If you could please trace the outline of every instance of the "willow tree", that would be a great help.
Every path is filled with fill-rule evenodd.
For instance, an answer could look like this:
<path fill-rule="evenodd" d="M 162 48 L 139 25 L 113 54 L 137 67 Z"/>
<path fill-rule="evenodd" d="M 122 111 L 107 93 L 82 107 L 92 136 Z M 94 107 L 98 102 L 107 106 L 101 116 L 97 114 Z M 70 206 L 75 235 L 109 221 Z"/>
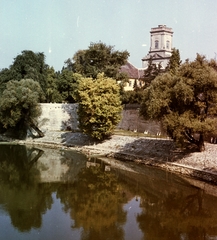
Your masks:
<path fill-rule="evenodd" d="M 169 136 L 179 143 L 183 144 L 186 140 L 191 143 L 196 144 L 200 152 L 204 150 L 204 136 L 214 131 L 217 125 L 217 120 L 216 116 L 217 112 L 217 73 L 209 64 L 205 57 L 198 54 L 196 59 L 192 62 L 187 61 L 183 64 L 180 67 L 174 74 L 171 72 L 158 76 L 144 92 L 144 98 L 141 109 L 141 114 L 147 119 L 162 120 L 163 125 Z"/>
<path fill-rule="evenodd" d="M 36 131 L 40 137 L 43 137 L 44 135 L 37 126 L 37 120 L 41 113 L 41 109 L 39 103 L 43 95 L 43 93 L 39 83 L 31 79 L 24 79 L 20 81 L 14 80 L 10 81 L 6 84 L 6 88 L 3 92 L 0 98 L 0 122 L 5 130 L 11 129 L 12 127 L 14 133 L 17 133 L 18 137 L 21 138 L 25 137 L 28 129 L 32 131 L 32 129 Z"/>
<path fill-rule="evenodd" d="M 76 94 L 76 99 L 79 104 L 78 112 L 79 124 L 80 129 L 86 134 L 98 140 L 102 140 L 110 136 L 118 123 L 119 123 L 121 116 L 121 111 L 122 109 L 120 97 L 120 91 L 119 86 L 116 81 L 110 78 L 105 77 L 103 74 L 99 74 L 96 79 L 90 78 L 83 78 L 80 80 Z"/>

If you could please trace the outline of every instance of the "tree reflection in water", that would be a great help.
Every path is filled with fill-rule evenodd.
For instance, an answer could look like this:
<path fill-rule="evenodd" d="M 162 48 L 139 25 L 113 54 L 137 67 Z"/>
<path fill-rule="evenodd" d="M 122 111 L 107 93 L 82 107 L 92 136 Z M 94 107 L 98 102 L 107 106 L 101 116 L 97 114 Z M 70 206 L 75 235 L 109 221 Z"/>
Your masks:
<path fill-rule="evenodd" d="M 194 240 L 196 239 L 201 240 L 207 239 L 207 233 L 213 234 L 214 229 L 210 226 L 215 226 L 217 218 L 213 216 L 210 219 L 210 216 L 202 206 L 203 194 L 202 190 L 196 189 L 193 194 L 188 195 L 184 193 L 176 192 L 169 193 L 167 197 L 153 201 L 153 199 L 144 199 L 141 203 L 141 207 L 146 211 L 136 217 L 138 221 L 142 230 L 146 233 L 147 239 L 151 239 L 155 240 L 160 239 L 164 240 L 171 239 L 177 240 L 181 238 L 182 239 Z M 217 234 L 217 227 L 214 232 Z"/>
<path fill-rule="evenodd" d="M 141 230 L 143 231 L 146 240 L 157 240 L 159 239 L 166 240 L 170 239 L 177 240 L 183 239 L 186 240 L 193 240 L 216 239 L 217 235 L 217 205 L 216 196 L 207 194 L 204 190 L 191 186 L 187 181 L 172 174 L 161 171 L 155 171 L 150 169 L 143 175 L 129 173 L 127 175 L 123 171 L 119 171 L 120 181 L 123 187 L 127 188 L 136 195 L 139 193 L 141 198 L 140 202 L 140 206 L 143 212 L 137 215 L 137 221 Z M 136 183 L 133 179 L 137 179 Z M 206 189 L 209 189 L 208 184 Z"/>
<path fill-rule="evenodd" d="M 52 201 L 51 194 L 54 189 L 52 189 L 52 185 L 48 184 L 39 184 L 38 180 L 40 176 L 40 173 L 34 165 L 34 164 L 43 153 L 43 151 L 36 148 L 28 149 L 24 146 L 10 145 L 0 145 L 0 204 L 4 206 L 4 210 L 8 212 L 10 216 L 12 224 L 21 232 L 28 231 L 32 228 L 40 228 L 41 224 L 42 215 L 45 211 L 51 207 Z"/>
<path fill-rule="evenodd" d="M 122 204 L 128 202 L 122 188 L 115 174 L 110 172 L 103 171 L 101 167 L 97 166 L 98 167 L 91 167 L 83 169 L 79 174 L 78 179 L 73 185 L 69 185 L 61 186 L 58 190 L 58 195 L 65 207 L 65 211 L 70 211 L 71 218 L 74 220 L 74 224 L 71 228 L 78 228 L 82 227 L 83 229 L 82 239 L 103 239 L 103 235 L 107 239 L 123 239 L 123 235 L 124 233 L 122 227 L 126 220 L 126 212 L 123 211 Z"/>
<path fill-rule="evenodd" d="M 205 191 L 190 185 L 187 180 L 166 172 L 146 167 L 140 169 L 139 174 L 135 172 L 128 172 L 118 169 L 112 169 L 112 171 L 104 171 L 104 164 L 99 161 L 92 164 L 88 163 L 89 167 L 85 167 L 86 161 L 85 155 L 79 156 L 79 153 L 67 152 L 58 153 L 55 159 L 55 152 L 51 150 L 44 154 L 41 150 L 33 148 L 29 149 L 23 146 L 8 145 L 4 146 L 0 145 L 0 207 L 10 216 L 12 225 L 20 232 L 29 232 L 29 240 L 32 236 L 31 230 L 36 227 L 39 231 L 47 226 L 41 222 L 48 209 L 56 210 L 54 206 L 55 196 L 60 199 L 62 216 L 57 216 L 65 221 L 65 213 L 69 214 L 68 225 L 72 224 L 68 231 L 71 233 L 76 231 L 83 234 L 78 237 L 83 240 L 92 239 L 127 239 L 127 232 L 131 231 L 132 219 L 128 219 L 130 210 L 125 208 L 126 204 L 131 204 L 133 199 L 138 195 L 139 211 L 133 217 L 139 227 L 136 231 L 142 230 L 145 239 L 150 240 L 160 239 L 189 240 L 215 239 L 217 235 L 217 198 L 207 186 Z M 50 222 L 54 237 L 55 233 L 64 234 L 62 229 L 54 229 L 55 219 Z M 55 174 L 53 183 L 51 178 L 42 178 L 50 166 L 49 175 Z M 135 239 L 141 238 L 141 232 L 133 237 Z M 54 152 L 50 160 L 50 151 Z M 46 239 L 45 235 L 40 238 Z M 217 188 L 212 189 L 217 192 Z M 129 229 L 125 230 L 127 225 Z M 206 191 L 210 191 L 210 195 Z"/>

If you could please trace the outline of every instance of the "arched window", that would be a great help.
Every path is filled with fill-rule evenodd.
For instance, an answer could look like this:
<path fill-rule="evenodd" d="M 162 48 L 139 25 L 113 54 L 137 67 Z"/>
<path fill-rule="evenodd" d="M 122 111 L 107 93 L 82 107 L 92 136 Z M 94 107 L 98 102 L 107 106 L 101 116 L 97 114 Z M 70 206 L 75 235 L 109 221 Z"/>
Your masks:
<path fill-rule="evenodd" d="M 157 40 L 155 40 L 155 49 L 158 49 L 159 47 L 159 41 Z"/>
<path fill-rule="evenodd" d="M 170 42 L 168 41 L 166 41 L 166 48 L 169 49 L 170 47 Z"/>

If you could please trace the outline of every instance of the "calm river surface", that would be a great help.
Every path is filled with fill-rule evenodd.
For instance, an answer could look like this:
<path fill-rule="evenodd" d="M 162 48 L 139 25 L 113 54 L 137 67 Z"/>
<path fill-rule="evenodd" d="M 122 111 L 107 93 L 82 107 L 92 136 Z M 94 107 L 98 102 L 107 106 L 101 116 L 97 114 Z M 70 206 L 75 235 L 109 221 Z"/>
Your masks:
<path fill-rule="evenodd" d="M 135 240 L 139 239 L 152 240 L 208 240 L 217 239 L 217 187 L 200 182 L 184 179 L 160 170 L 144 167 L 138 172 L 129 172 L 111 167 L 97 159 L 88 159 L 83 155 L 77 152 L 48 149 L 28 148 L 24 146 L 8 145 L 0 144 L 0 239 L 16 240 L 21 239 L 65 240 L 69 239 L 96 240 L 115 240 L 124 239 Z"/>

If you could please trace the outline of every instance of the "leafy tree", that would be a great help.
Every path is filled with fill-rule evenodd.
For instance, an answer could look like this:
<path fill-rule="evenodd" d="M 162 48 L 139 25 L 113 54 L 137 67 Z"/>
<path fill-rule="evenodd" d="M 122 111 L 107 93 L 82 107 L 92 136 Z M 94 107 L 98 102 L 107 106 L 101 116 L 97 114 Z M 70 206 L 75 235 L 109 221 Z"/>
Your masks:
<path fill-rule="evenodd" d="M 134 89 L 136 90 L 126 91 L 122 94 L 121 99 L 123 104 L 140 104 L 142 102 L 143 94 L 144 90 L 142 89 Z"/>
<path fill-rule="evenodd" d="M 161 76 L 158 76 L 144 92 L 144 98 L 141 109 L 141 114 L 147 119 L 161 120 L 165 129 L 166 129 L 168 133 L 174 140 L 183 144 L 185 140 L 197 145 L 197 146 L 200 151 L 204 150 L 204 136 L 214 130 L 216 125 L 217 120 L 215 116 L 217 113 L 217 74 L 215 70 L 207 64 L 208 63 L 203 56 L 197 55 L 197 58 L 192 62 L 187 61 L 180 67 L 176 74 L 166 73 Z"/>
<path fill-rule="evenodd" d="M 80 74 L 74 73 L 71 71 L 67 69 L 63 69 L 63 70 L 59 76 L 58 85 L 58 90 L 60 93 L 63 100 L 67 102 L 74 103 L 75 101 L 75 99 L 74 94 L 78 86 L 78 84 L 82 76 Z"/>
<path fill-rule="evenodd" d="M 144 75 L 145 87 L 148 87 L 153 80 L 162 72 L 162 67 L 160 63 L 158 65 L 154 63 L 153 64 L 153 60 L 152 56 L 151 56 L 148 62 L 148 65 L 147 69 L 144 70 Z"/>
<path fill-rule="evenodd" d="M 31 79 L 24 79 L 20 81 L 14 80 L 10 81 L 6 84 L 6 88 L 0 98 L 0 122 L 5 129 L 14 128 L 14 132 L 18 132 L 19 137 L 25 137 L 27 129 L 34 129 L 38 133 L 41 138 L 44 134 L 38 129 L 36 120 L 40 116 L 41 112 L 40 107 L 38 103 L 42 98 L 43 93 L 39 84 Z"/>
<path fill-rule="evenodd" d="M 11 80 L 15 80 L 19 81 L 23 79 L 33 79 L 33 80 L 38 82 L 40 85 L 43 91 L 46 92 L 46 70 L 48 66 L 48 65 L 45 64 L 45 57 L 44 53 L 38 52 L 40 53 L 35 53 L 31 51 L 27 50 L 23 50 L 22 53 L 16 56 L 11 66 L 7 69 L 3 69 L 0 74 L 0 83 L 4 83 L 3 88 L 7 82 Z"/>
<path fill-rule="evenodd" d="M 58 78 L 53 67 L 48 67 L 47 70 L 46 87 L 45 95 L 46 99 L 46 102 L 62 102 L 62 97 L 58 90 Z"/>
<path fill-rule="evenodd" d="M 120 120 L 120 113 L 122 109 L 121 104 L 120 98 L 119 87 L 115 80 L 106 77 L 102 74 L 98 74 L 97 79 L 88 78 L 84 78 L 79 82 L 76 98 L 79 103 L 78 114 L 79 122 L 79 126 L 82 131 L 96 139 L 101 140 L 111 135 L 115 127 Z"/>
<path fill-rule="evenodd" d="M 5 68 L 1 70 L 0 73 L 0 97 L 3 91 L 4 91 L 6 87 L 6 83 L 11 80 L 13 79 L 13 74 L 11 70 L 7 68 Z"/>
<path fill-rule="evenodd" d="M 80 50 L 75 53 L 72 59 L 72 62 L 69 58 L 65 63 L 68 69 L 72 69 L 75 72 L 80 74 L 85 77 L 89 77 L 96 78 L 99 73 L 104 73 L 106 77 L 113 78 L 117 80 L 121 79 L 124 77 L 119 71 L 121 66 L 125 64 L 129 56 L 129 52 L 125 50 L 126 51 L 120 51 L 114 50 L 114 46 L 107 45 L 101 42 L 98 43 L 90 43 L 88 49 L 84 50 Z"/>
<path fill-rule="evenodd" d="M 217 70 L 217 63 L 216 59 L 211 59 L 208 63 L 210 67 L 212 67 L 216 72 Z"/>
<path fill-rule="evenodd" d="M 172 54 L 168 63 L 167 68 L 166 66 L 166 71 L 170 71 L 171 73 L 175 74 L 177 69 L 180 67 L 181 63 L 179 50 L 174 48 L 172 50 Z"/>

